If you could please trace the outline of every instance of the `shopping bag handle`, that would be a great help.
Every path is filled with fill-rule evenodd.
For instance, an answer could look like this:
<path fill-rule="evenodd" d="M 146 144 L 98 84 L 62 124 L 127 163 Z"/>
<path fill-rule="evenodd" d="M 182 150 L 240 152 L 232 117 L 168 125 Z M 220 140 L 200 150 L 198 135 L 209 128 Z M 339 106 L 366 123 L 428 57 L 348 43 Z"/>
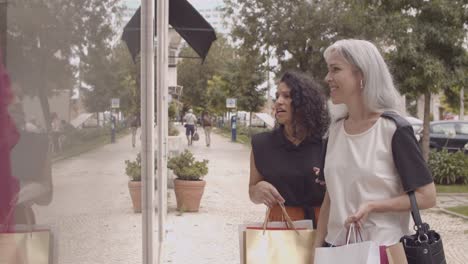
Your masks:
<path fill-rule="evenodd" d="M 347 232 L 346 241 L 346 245 L 349 245 L 350 243 L 350 238 L 352 234 L 354 234 L 354 239 L 355 243 L 357 243 L 359 238 L 361 242 L 364 241 L 359 227 L 356 227 L 354 223 L 352 223 L 351 222 L 350 227 Z M 343 231 L 347 229 L 344 226 L 337 235 L 331 244 L 332 248 L 336 246 L 336 242 L 339 237 L 343 232 Z M 353 233 L 351 233 L 352 231 Z"/>
<path fill-rule="evenodd" d="M 4 227 L 0 232 L 5 233 L 7 233 L 9 229 L 10 225 L 10 224 L 12 221 L 12 220 L 16 205 L 16 201 L 18 200 L 19 192 L 12 198 L 12 199 L 10 203 L 7 205 L 10 207 L 4 220 L 5 220 L 5 224 L 4 222 L 3 226 Z"/>
<path fill-rule="evenodd" d="M 16 208 L 16 204 L 19 198 L 19 192 L 17 192 L 9 204 L 10 208 L 5 218 L 5 222 L 3 230 L 0 230 L 0 232 L 4 233 L 8 233 L 10 226 L 13 225 L 14 227 L 14 223 L 12 223 L 14 212 Z M 32 220 L 30 219 L 29 214 L 26 214 L 26 216 L 27 226 L 31 228 L 28 230 L 31 236 L 32 236 L 33 226 Z"/>
<path fill-rule="evenodd" d="M 281 207 L 283 219 L 285 223 L 287 228 L 296 231 L 297 234 L 300 234 L 299 233 L 292 220 L 288 214 L 286 209 L 283 203 L 279 203 L 280 209 Z M 269 207 L 268 207 L 263 225 L 263 230 L 265 234 L 269 220 L 269 217 L 271 212 L 271 208 Z"/>

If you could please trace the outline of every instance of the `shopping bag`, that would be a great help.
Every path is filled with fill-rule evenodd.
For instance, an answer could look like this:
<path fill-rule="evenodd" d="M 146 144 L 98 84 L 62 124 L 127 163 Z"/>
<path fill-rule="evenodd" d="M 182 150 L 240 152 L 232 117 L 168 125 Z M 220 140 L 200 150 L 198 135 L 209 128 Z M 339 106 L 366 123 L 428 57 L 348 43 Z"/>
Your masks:
<path fill-rule="evenodd" d="M 50 229 L 36 227 L 34 226 L 19 225 L 10 227 L 11 231 L 0 233 L 0 264 L 49 264 L 53 263 L 52 240 L 52 234 Z"/>
<path fill-rule="evenodd" d="M 312 251 L 315 235 L 314 230 L 257 230 L 247 229 L 246 232 L 245 242 L 246 250 L 246 264 L 280 264 L 287 263 L 308 264 L 312 263 L 313 257 L 313 251 Z"/>
<path fill-rule="evenodd" d="M 330 247 L 321 247 L 315 249 L 315 255 L 314 264 L 342 264 L 344 263 L 349 264 L 380 264 L 380 251 L 379 246 L 377 243 L 370 241 L 359 241 L 355 238 L 355 243 L 350 243 L 350 239 L 353 233 L 357 231 L 352 224 L 349 230 L 347 242 L 344 246 Z"/>
<path fill-rule="evenodd" d="M 239 230 L 239 236 L 240 262 L 241 264 L 245 264 L 245 238 L 246 230 L 248 229 L 263 230 L 264 223 L 260 222 L 253 222 L 255 223 L 250 223 L 239 225 L 238 232 Z M 293 223 L 296 228 L 302 230 L 313 230 L 313 224 L 312 220 L 301 220 L 299 221 L 294 221 Z M 268 222 L 267 226 L 267 230 L 279 229 L 279 230 L 283 229 L 283 230 L 288 228 L 285 222 Z"/>
<path fill-rule="evenodd" d="M 194 141 L 198 141 L 199 139 L 199 135 L 197 131 L 196 130 L 192 137 L 193 142 Z"/>
<path fill-rule="evenodd" d="M 394 245 L 388 246 L 386 247 L 386 251 L 389 264 L 408 264 L 408 263 L 403 246 L 401 242 Z"/>
<path fill-rule="evenodd" d="M 282 208 L 285 215 L 285 222 L 268 222 L 270 210 L 267 211 L 264 223 L 252 223 L 239 226 L 239 236 L 241 264 L 262 264 L 267 263 L 271 264 L 282 263 L 287 263 L 308 264 L 312 263 L 313 257 L 313 253 L 312 249 L 315 237 L 315 233 L 312 229 L 313 225 L 311 220 L 291 221 L 283 205 Z"/>

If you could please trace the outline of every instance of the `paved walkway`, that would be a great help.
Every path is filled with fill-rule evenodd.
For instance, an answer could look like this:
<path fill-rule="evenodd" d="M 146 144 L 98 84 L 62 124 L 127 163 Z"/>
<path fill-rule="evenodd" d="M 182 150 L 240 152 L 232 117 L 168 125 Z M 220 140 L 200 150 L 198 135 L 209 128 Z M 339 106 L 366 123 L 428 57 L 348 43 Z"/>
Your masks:
<path fill-rule="evenodd" d="M 115 144 L 105 146 L 77 157 L 59 162 L 53 165 L 54 181 L 54 201 L 47 207 L 36 207 L 38 222 L 52 225 L 58 234 L 59 264 L 142 264 L 141 229 L 141 214 L 133 213 L 127 187 L 128 179 L 124 173 L 124 160 L 134 158 L 138 150 L 131 148 L 130 135 L 121 139 Z M 169 190 L 169 206 L 166 254 L 164 263 L 187 264 L 239 264 L 237 227 L 240 223 L 263 220 L 264 206 L 251 204 L 248 197 L 249 148 L 243 145 L 229 142 L 229 140 L 213 133 L 212 144 L 210 148 L 205 147 L 203 133 L 200 142 L 196 142 L 190 149 L 198 159 L 205 158 L 210 160 L 209 173 L 206 177 L 207 184 L 200 211 L 196 213 L 180 213 L 175 210 L 175 202 L 173 191 Z M 435 209 L 424 212 L 423 218 L 442 234 L 448 264 L 468 264 L 468 221 L 442 213 Z"/>
<path fill-rule="evenodd" d="M 466 194 L 442 194 L 438 196 L 437 202 L 437 206 L 443 208 L 453 207 L 458 206 L 468 206 L 468 193 Z"/>

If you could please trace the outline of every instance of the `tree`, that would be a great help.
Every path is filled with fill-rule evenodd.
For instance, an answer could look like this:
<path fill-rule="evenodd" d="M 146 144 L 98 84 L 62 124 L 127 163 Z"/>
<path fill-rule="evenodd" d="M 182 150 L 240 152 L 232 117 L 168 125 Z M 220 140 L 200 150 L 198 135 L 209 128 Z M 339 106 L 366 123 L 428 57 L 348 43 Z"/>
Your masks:
<path fill-rule="evenodd" d="M 278 66 L 275 70 L 277 74 L 289 70 L 294 69 L 309 73 L 321 80 L 326 74 L 326 65 L 322 54 L 325 48 L 337 40 L 343 38 L 362 38 L 374 40 L 385 30 L 380 26 L 383 22 L 379 17 L 361 1 L 345 0 L 294 0 L 290 1 L 274 0 L 260 0 L 256 1 L 242 0 L 225 0 L 226 6 L 225 11 L 232 21 L 233 27 L 232 34 L 234 39 L 243 49 L 250 50 L 258 49 L 264 61 L 272 57 L 278 60 Z"/>
<path fill-rule="evenodd" d="M 320 79 L 325 76 L 326 68 L 322 53 L 325 48 L 337 40 L 344 38 L 360 38 L 370 40 L 382 48 L 390 64 L 397 84 L 401 92 L 409 97 L 425 96 L 425 109 L 423 147 L 423 155 L 427 158 L 429 150 L 429 138 L 428 131 L 430 94 L 445 89 L 452 90 L 456 87 L 466 87 L 466 71 L 467 62 L 466 49 L 463 45 L 467 40 L 467 0 L 402 0 L 386 1 L 364 0 L 294 0 L 290 1 L 274 0 L 225 0 L 227 13 L 233 22 L 234 27 L 232 32 L 234 40 L 244 49 L 259 49 L 264 57 L 269 58 L 272 53 L 278 60 L 277 74 L 288 69 L 297 69 L 307 72 Z"/>
<path fill-rule="evenodd" d="M 71 63 L 87 46 L 88 36 L 95 20 L 93 18 L 109 15 L 109 11 L 115 10 L 113 4 L 118 0 L 84 0 L 80 1 L 42 0 L 31 1 L 27 0 L 17 0 L 14 5 L 8 7 L 9 22 L 8 27 L 8 66 L 13 82 L 23 89 L 21 93 L 27 96 L 38 96 L 41 104 L 47 130 L 51 131 L 51 121 L 48 97 L 61 90 L 71 90 L 76 82 L 76 74 L 77 68 Z"/>
<path fill-rule="evenodd" d="M 220 75 L 214 75 L 207 83 L 207 94 L 209 110 L 210 112 L 221 115 L 226 111 L 226 98 L 228 98 L 230 94 L 230 87 L 228 82 Z"/>
<path fill-rule="evenodd" d="M 207 91 L 208 80 L 212 79 L 214 75 L 219 75 L 226 69 L 226 65 L 235 58 L 235 49 L 228 44 L 226 39 L 219 37 L 217 40 L 212 46 L 204 63 L 199 60 L 188 59 L 184 59 L 177 65 L 178 77 L 178 84 L 183 86 L 182 102 L 187 106 L 205 108 L 208 102 Z M 181 52 L 181 56 L 189 56 L 194 57 L 196 55 L 192 49 L 186 46 Z"/>
<path fill-rule="evenodd" d="M 463 45 L 467 32 L 467 10 L 468 6 L 461 1 L 453 0 L 435 0 L 431 1 L 402 1 L 392 6 L 382 6 L 386 13 L 400 11 L 400 17 L 397 21 L 398 25 L 390 35 L 394 48 L 389 55 L 394 71 L 394 76 L 402 92 L 406 94 L 424 95 L 424 122 L 422 147 L 424 158 L 428 160 L 429 150 L 429 129 L 431 93 L 437 93 L 444 89 L 449 89 L 455 85 L 466 81 L 466 69 L 468 62 L 465 49 Z"/>
<path fill-rule="evenodd" d="M 239 110 L 248 111 L 250 115 L 249 125 L 251 125 L 252 114 L 261 110 L 264 105 L 266 100 L 265 96 L 267 87 L 260 87 L 266 80 L 265 70 L 263 58 L 258 51 L 250 51 L 238 57 L 236 61 L 230 65 L 226 78 L 231 82 L 231 87 L 238 91 L 232 91 L 231 93 L 236 95 L 238 98 L 237 106 Z"/>
<path fill-rule="evenodd" d="M 184 87 L 182 100 L 184 104 L 197 109 L 206 109 L 219 114 L 223 113 L 227 110 L 225 106 L 226 98 L 235 96 L 238 100 L 238 109 L 256 113 L 263 106 L 265 99 L 265 89 L 259 89 L 259 85 L 265 81 L 264 66 L 264 62 L 258 51 L 253 49 L 247 50 L 234 49 L 225 39 L 219 38 L 211 50 L 204 64 L 200 65 L 200 61 L 188 60 L 183 60 L 178 66 L 178 83 Z M 187 47 L 181 54 L 190 54 L 190 50 Z"/>

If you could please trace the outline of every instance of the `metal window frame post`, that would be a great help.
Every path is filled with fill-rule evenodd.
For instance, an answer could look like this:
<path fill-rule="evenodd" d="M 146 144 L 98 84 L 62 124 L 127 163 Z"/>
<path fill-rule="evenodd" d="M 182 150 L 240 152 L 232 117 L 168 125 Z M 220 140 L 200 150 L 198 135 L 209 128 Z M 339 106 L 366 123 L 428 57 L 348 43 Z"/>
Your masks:
<path fill-rule="evenodd" d="M 168 125 L 168 84 L 167 80 L 168 74 L 169 42 L 169 0 L 157 0 L 157 57 L 156 55 L 157 62 L 157 76 L 156 80 L 157 84 L 157 149 L 158 152 L 157 157 L 157 185 L 158 217 L 158 221 L 159 263 L 163 263 L 164 248 L 166 236 L 166 227 L 165 227 L 167 212 L 167 147 Z"/>
<path fill-rule="evenodd" d="M 141 0 L 141 77 L 140 87 L 141 91 L 141 111 L 142 135 L 141 158 L 142 168 L 141 172 L 142 180 L 142 234 L 143 264 L 154 264 L 154 239 L 153 235 L 154 231 L 154 172 L 155 165 L 154 160 L 154 61 L 154 0 Z"/>

